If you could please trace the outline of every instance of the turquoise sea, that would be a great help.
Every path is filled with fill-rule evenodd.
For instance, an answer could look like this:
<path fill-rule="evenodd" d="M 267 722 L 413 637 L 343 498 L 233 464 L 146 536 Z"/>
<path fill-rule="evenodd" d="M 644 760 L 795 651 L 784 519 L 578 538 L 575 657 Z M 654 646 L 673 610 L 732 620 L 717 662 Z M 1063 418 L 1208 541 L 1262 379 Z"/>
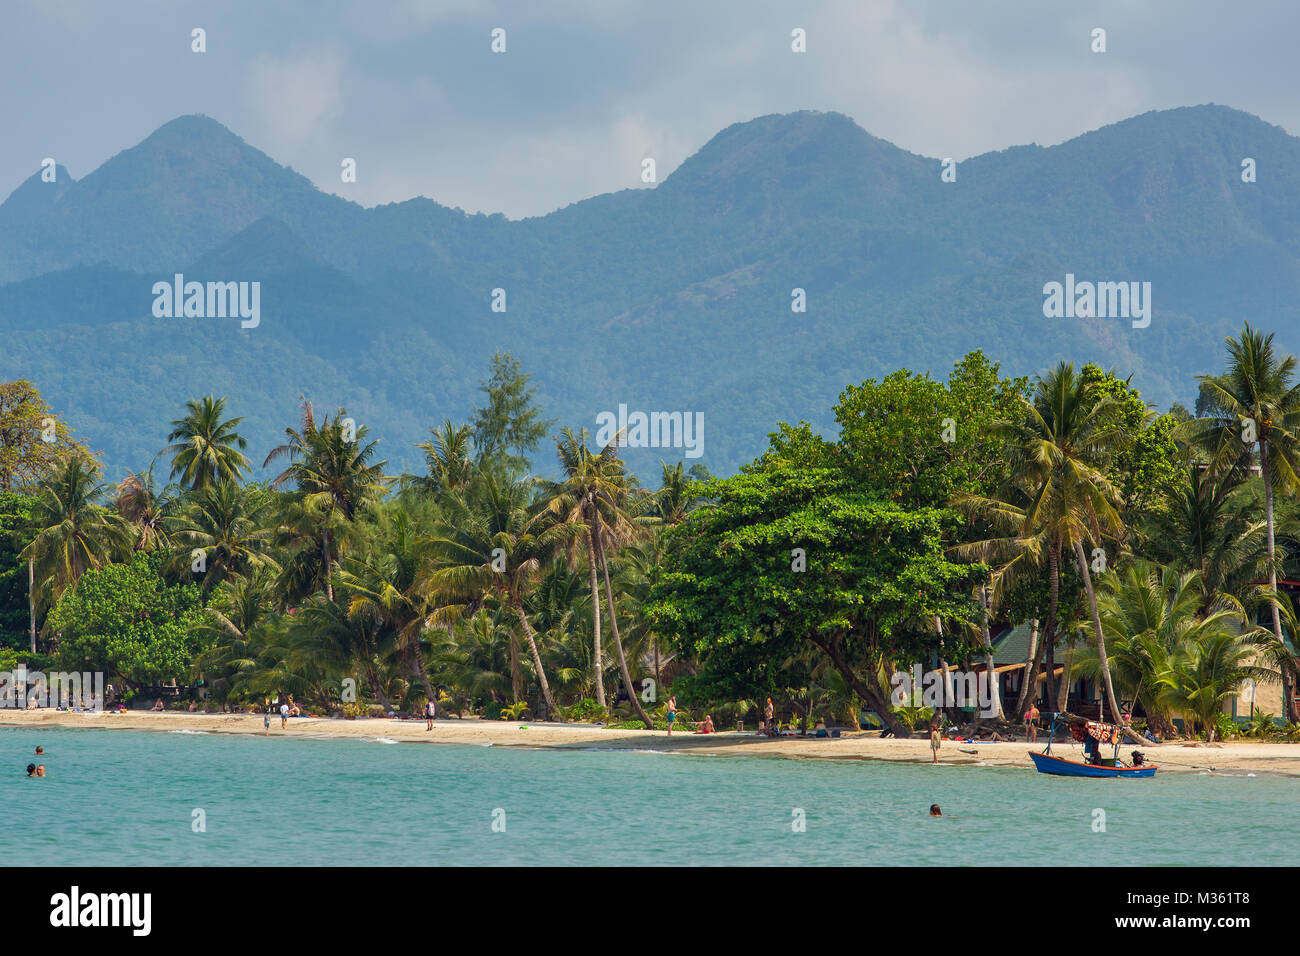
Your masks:
<path fill-rule="evenodd" d="M 1150 780 L 1084 780 L 1043 776 L 1026 769 L 694 756 L 676 754 L 383 743 L 378 741 L 0 727 L 0 816 L 9 839 L 8 863 L 30 865 L 609 865 L 844 864 L 871 865 L 1293 865 L 1300 854 L 1300 782 L 1266 776 L 1160 775 Z M 46 779 L 26 779 L 24 769 L 38 743 L 45 747 Z M 1105 811 L 1105 832 L 1093 832 L 1097 809 Z M 928 806 L 938 802 L 946 816 L 929 819 Z M 207 830 L 195 833 L 198 809 Z M 807 828 L 795 831 L 799 809 Z"/>

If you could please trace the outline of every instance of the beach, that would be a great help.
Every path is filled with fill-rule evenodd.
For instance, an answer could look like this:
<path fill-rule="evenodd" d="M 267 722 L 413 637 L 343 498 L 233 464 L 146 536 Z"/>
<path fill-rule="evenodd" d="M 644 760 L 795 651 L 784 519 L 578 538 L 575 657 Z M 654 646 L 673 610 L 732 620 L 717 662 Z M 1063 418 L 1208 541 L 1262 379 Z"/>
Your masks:
<path fill-rule="evenodd" d="M 439 717 L 432 731 L 426 731 L 424 719 L 372 719 L 290 718 L 284 731 L 277 716 L 272 721 L 270 738 L 290 737 L 389 740 L 396 742 L 560 749 L 679 752 L 704 756 L 740 756 L 819 760 L 879 760 L 913 763 L 931 761 L 928 738 L 885 739 L 868 732 L 849 734 L 837 739 L 785 737 L 775 739 L 731 731 L 707 735 L 637 730 L 614 730 L 583 723 L 563 724 Z M 0 725 L 33 728 L 104 729 L 264 736 L 262 715 L 134 712 L 93 714 L 38 710 L 0 713 Z M 1207 772 L 1300 777 L 1300 743 L 1231 742 L 1191 745 L 1175 742 L 1141 747 L 1148 760 L 1165 772 L 1203 773 Z M 1036 745 L 1023 741 L 962 743 L 944 740 L 938 759 L 944 765 L 1032 768 L 1026 753 L 1044 747 L 1042 739 Z M 1061 756 L 1071 757 L 1072 745 L 1057 742 Z M 1120 754 L 1126 758 L 1133 745 L 1123 746 Z"/>

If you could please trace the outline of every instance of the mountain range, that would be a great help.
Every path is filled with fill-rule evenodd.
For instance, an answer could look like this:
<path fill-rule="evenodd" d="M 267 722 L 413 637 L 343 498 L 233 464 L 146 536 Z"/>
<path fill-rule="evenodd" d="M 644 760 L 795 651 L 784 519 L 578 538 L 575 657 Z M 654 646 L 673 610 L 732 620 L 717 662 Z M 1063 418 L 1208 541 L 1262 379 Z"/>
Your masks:
<path fill-rule="evenodd" d="M 187 398 L 225 394 L 257 464 L 297 419 L 300 395 L 368 424 L 392 470 L 419 468 L 418 443 L 441 418 L 466 419 L 494 351 L 511 351 L 533 377 L 543 409 L 562 426 L 595 428 L 598 414 L 619 408 L 704 413 L 703 463 L 723 474 L 762 451 L 776 422 L 805 420 L 829 430 L 832 406 L 843 386 L 905 367 L 942 376 L 965 352 L 979 347 L 1008 373 L 1033 374 L 1064 358 L 1114 368 L 1160 408 L 1195 396 L 1195 375 L 1222 368 L 1224 338 L 1246 321 L 1277 332 L 1283 347 L 1300 347 L 1300 140 L 1248 113 L 1210 104 L 1146 113 L 1050 147 L 1019 146 L 961 161 L 945 182 L 944 164 L 873 137 L 844 115 L 807 110 L 730 125 L 656 186 L 600 195 L 529 220 L 462 212 L 422 197 L 368 209 L 320 189 L 207 116 L 180 116 L 78 180 L 60 165 L 49 183 L 37 172 L 0 204 L 0 379 L 28 378 L 104 460 L 108 479 L 148 465 Z M 262 321 L 247 329 L 235 318 L 155 317 L 153 285 L 181 273 L 187 281 L 258 281 Z M 1151 282 L 1151 325 L 1137 329 L 1125 318 L 1046 318 L 1044 285 L 1077 281 Z M 627 459 L 645 482 L 656 484 L 658 459 L 679 460 L 680 449 L 629 449 Z M 792 311 L 794 289 L 802 289 L 807 311 Z M 493 311 L 494 290 L 504 290 L 505 312 Z M 537 470 L 550 471 L 553 456 L 543 448 Z M 1253 160 L 1255 182 L 1243 181 L 1246 159 Z"/>

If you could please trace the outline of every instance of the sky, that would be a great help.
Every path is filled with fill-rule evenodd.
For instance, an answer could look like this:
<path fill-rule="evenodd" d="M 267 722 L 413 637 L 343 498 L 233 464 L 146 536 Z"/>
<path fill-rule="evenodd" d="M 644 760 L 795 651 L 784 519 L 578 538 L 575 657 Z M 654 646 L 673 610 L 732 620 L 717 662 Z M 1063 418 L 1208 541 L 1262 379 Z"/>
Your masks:
<path fill-rule="evenodd" d="M 870 133 L 921 155 L 961 159 L 1023 143 L 1050 145 L 1148 110 L 1215 102 L 1244 110 L 1300 134 L 1300 4 L 1294 0 L 1065 2 L 1061 0 L 548 0 L 544 3 L 497 0 L 228 0 L 222 3 L 156 0 L 0 0 L 0 196 L 5 196 L 51 156 L 78 180 L 176 115 L 206 113 L 276 160 L 309 177 L 319 188 L 370 206 L 422 196 L 471 212 L 537 216 L 599 193 L 641 187 L 642 159 L 653 156 L 660 181 L 724 127 L 768 113 L 813 109 L 844 112 Z M 356 159 L 356 183 L 340 181 L 343 158 Z M 794 29 L 806 31 L 806 53 L 791 51 Z M 205 30 L 206 53 L 192 52 L 193 29 Z M 1106 30 L 1106 53 L 1092 52 L 1095 28 Z M 505 30 L 505 53 L 492 52 L 492 30 Z"/>

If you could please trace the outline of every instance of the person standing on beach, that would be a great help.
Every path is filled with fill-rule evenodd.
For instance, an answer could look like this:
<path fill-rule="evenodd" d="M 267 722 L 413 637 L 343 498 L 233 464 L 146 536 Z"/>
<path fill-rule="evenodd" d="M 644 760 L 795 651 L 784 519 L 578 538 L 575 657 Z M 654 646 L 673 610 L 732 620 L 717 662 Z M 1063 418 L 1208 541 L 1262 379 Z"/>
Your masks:
<path fill-rule="evenodd" d="M 670 695 L 667 705 L 668 736 L 671 736 L 676 714 L 676 706 L 675 695 Z"/>
<path fill-rule="evenodd" d="M 433 725 L 436 714 L 436 704 L 431 697 L 426 703 L 425 711 L 426 721 L 426 731 L 432 731 Z"/>
<path fill-rule="evenodd" d="M 941 737 L 940 720 L 937 716 L 931 724 L 930 735 L 930 745 L 932 752 L 932 762 L 937 764 L 937 757 L 941 744 Z"/>
<path fill-rule="evenodd" d="M 1035 704 L 1031 701 L 1029 710 L 1024 715 L 1024 721 L 1029 742 L 1036 742 L 1037 732 L 1037 724 L 1040 714 Z"/>
<path fill-rule="evenodd" d="M 764 731 L 770 734 L 773 729 L 772 725 L 774 714 L 774 708 L 771 697 L 767 697 L 764 714 Z"/>
<path fill-rule="evenodd" d="M 264 703 L 264 736 L 269 736 L 271 712 L 270 702 L 268 698 Z"/>
<path fill-rule="evenodd" d="M 282 702 L 279 709 L 282 729 L 286 729 L 289 712 L 289 707 L 287 703 Z"/>

